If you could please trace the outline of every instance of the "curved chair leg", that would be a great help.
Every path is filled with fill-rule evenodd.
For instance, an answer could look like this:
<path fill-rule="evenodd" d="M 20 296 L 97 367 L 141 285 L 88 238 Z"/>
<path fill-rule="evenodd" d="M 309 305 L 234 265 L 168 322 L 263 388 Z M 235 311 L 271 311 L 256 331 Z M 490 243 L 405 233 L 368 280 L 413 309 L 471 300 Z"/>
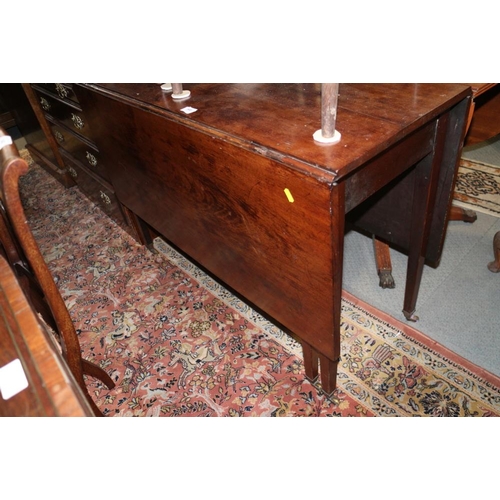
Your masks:
<path fill-rule="evenodd" d="M 500 272 L 500 231 L 498 231 L 495 235 L 493 241 L 494 261 L 490 262 L 487 267 L 490 271 L 495 273 Z"/>
<path fill-rule="evenodd" d="M 115 384 L 108 374 L 103 369 L 91 362 L 82 358 L 82 368 L 84 374 L 100 380 L 110 389 L 114 388 Z M 85 383 L 82 382 L 84 386 L 83 388 L 85 392 L 84 392 L 95 415 L 95 416 L 100 417 L 104 416 L 91 396 Z"/>
<path fill-rule="evenodd" d="M 91 376 L 99 379 L 110 389 L 114 388 L 115 384 L 109 376 L 103 369 L 92 363 L 82 358 L 81 363 L 82 370 L 85 375 Z M 103 417 L 104 415 L 97 405 L 94 400 L 90 394 L 83 377 L 76 380 L 82 389 L 91 407 L 93 412 L 96 417 Z"/>
<path fill-rule="evenodd" d="M 115 387 L 115 383 L 108 374 L 105 370 L 87 360 L 82 359 L 83 369 L 84 374 L 100 380 L 109 388 L 107 389 L 112 389 Z"/>

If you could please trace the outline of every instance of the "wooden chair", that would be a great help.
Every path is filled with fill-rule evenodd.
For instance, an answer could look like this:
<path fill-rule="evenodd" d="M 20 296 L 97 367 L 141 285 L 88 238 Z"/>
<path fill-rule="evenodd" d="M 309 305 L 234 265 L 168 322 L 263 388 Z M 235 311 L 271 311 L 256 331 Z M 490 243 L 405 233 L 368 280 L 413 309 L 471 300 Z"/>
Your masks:
<path fill-rule="evenodd" d="M 19 155 L 17 148 L 10 140 L 4 129 L 0 128 L 0 197 L 2 203 L 0 207 L 0 240 L 2 252 L 14 271 L 25 294 L 39 314 L 58 336 L 58 340 L 62 350 L 62 354 L 77 382 L 86 395 L 95 414 L 102 417 L 102 414 L 88 392 L 84 378 L 84 374 L 101 380 L 110 389 L 116 385 L 103 369 L 82 358 L 80 344 L 70 315 L 28 224 L 20 198 L 19 187 L 19 178 L 27 173 L 29 166 Z"/>

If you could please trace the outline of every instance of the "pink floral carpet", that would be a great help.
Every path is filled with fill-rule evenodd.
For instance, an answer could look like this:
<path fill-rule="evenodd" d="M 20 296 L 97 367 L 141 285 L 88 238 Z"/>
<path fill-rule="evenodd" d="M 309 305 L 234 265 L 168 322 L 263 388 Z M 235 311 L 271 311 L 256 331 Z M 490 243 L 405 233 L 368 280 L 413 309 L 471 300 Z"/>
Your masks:
<path fill-rule="evenodd" d="M 65 189 L 35 163 L 22 181 L 22 191 L 26 212 L 43 253 L 76 325 L 84 357 L 102 366 L 116 382 L 116 387 L 110 391 L 100 382 L 89 378 L 87 382 L 91 395 L 106 416 L 492 416 L 500 415 L 500 380 L 431 341 L 418 332 L 374 310 L 347 294 L 343 300 L 342 351 L 336 394 L 329 399 L 315 386 L 305 379 L 300 345 L 208 277 L 161 240 L 155 240 L 155 251 L 142 247 L 75 188 Z"/>

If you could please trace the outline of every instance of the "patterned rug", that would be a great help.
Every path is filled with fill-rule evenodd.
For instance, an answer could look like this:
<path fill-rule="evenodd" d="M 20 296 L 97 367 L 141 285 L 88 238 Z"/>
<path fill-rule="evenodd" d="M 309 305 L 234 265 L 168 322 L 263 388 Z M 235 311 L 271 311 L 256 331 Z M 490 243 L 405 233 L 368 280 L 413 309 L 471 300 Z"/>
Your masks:
<path fill-rule="evenodd" d="M 139 245 L 75 188 L 65 189 L 39 166 L 32 164 L 29 172 L 22 180 L 22 193 L 26 212 L 43 253 L 76 325 L 84 357 L 102 366 L 117 383 L 111 391 L 98 381 L 87 379 L 88 387 L 100 409 L 108 416 L 275 416 L 500 416 L 500 380 L 449 351 L 412 328 L 374 309 L 345 292 L 342 304 L 342 355 L 339 367 L 338 388 L 332 398 L 326 398 L 319 385 L 314 385 L 305 379 L 300 345 L 181 256 L 161 239 L 156 239 L 152 251 Z"/>
<path fill-rule="evenodd" d="M 457 176 L 457 181 L 455 187 L 454 200 L 456 204 L 464 207 L 498 217 L 500 217 L 500 167 L 487 164 L 462 158 L 460 164 Z"/>

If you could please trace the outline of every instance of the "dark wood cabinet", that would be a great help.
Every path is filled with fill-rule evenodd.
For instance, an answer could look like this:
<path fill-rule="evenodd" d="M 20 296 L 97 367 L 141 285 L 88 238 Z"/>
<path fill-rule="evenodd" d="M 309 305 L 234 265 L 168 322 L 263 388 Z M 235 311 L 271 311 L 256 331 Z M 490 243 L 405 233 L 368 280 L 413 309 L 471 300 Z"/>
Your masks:
<path fill-rule="evenodd" d="M 76 184 L 85 195 L 95 203 L 120 226 L 136 239 L 137 233 L 125 209 L 117 199 L 107 171 L 107 167 L 102 159 L 90 126 L 75 91 L 73 84 L 42 83 L 40 84 L 24 84 L 25 90 L 42 127 L 47 143 L 51 143 L 59 162 L 63 165 L 64 176 L 72 180 L 63 182 L 66 186 Z"/>
<path fill-rule="evenodd" d="M 37 106 L 33 107 L 32 103 L 34 96 L 26 93 L 26 89 L 30 90 L 29 85 L 17 83 L 15 84 L 2 84 L 0 94 L 2 102 L 2 106 L 9 110 L 11 117 L 10 126 L 16 125 L 26 142 L 26 148 L 42 167 L 58 180 L 62 184 L 67 187 L 73 186 L 75 181 L 67 174 L 63 159 L 59 156 L 57 145 L 53 139 L 47 135 L 48 127 L 43 119 L 43 113 L 39 111 Z"/>

